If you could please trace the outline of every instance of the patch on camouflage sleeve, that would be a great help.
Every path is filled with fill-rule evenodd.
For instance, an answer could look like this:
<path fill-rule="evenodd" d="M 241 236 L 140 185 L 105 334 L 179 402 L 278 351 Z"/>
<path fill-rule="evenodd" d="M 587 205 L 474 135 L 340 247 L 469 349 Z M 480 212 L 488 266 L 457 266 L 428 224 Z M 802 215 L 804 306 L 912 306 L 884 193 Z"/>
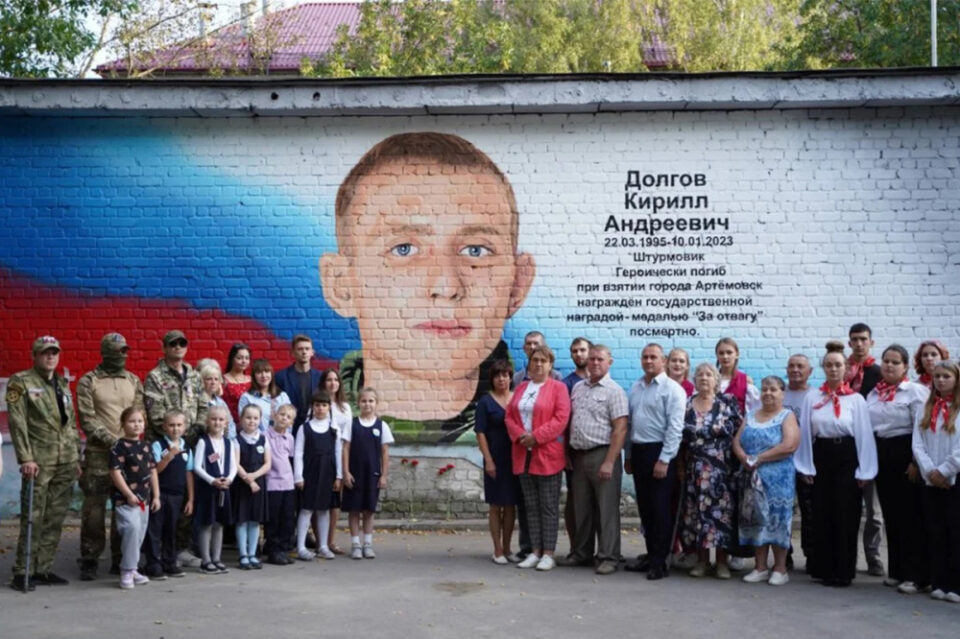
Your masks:
<path fill-rule="evenodd" d="M 5 402 L 8 404 L 14 404 L 18 402 L 22 396 L 23 392 L 23 389 L 17 386 L 8 386 L 5 396 Z"/>

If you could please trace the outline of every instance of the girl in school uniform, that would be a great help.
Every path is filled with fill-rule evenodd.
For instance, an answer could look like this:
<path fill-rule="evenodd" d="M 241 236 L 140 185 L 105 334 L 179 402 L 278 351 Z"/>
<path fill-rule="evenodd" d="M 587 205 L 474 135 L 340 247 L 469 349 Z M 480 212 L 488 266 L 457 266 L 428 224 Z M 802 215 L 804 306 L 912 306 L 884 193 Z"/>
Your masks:
<path fill-rule="evenodd" d="M 340 491 L 342 476 L 342 444 L 340 435 L 330 409 L 331 399 L 325 390 L 316 390 L 312 397 L 312 416 L 298 429 L 295 441 L 294 464 L 295 487 L 301 491 L 301 507 L 297 522 L 297 557 L 304 561 L 310 561 L 318 556 L 328 560 L 336 557 L 327 544 L 330 522 L 330 510 L 334 502 L 334 493 Z M 306 548 L 306 536 L 312 518 L 316 519 L 320 548 L 316 555 Z"/>
<path fill-rule="evenodd" d="M 374 517 L 378 502 L 380 490 L 386 488 L 389 468 L 389 447 L 394 441 L 389 425 L 376 415 L 377 394 L 373 388 L 364 388 L 359 395 L 358 401 L 360 413 L 343 434 L 343 457 L 345 472 L 345 489 L 343 493 L 342 508 L 349 513 L 349 522 L 351 538 L 351 559 L 372 559 L 376 557 L 372 544 Z M 360 543 L 360 532 L 361 514 L 363 519 L 363 544 Z"/>
<path fill-rule="evenodd" d="M 252 404 L 256 405 L 260 408 L 261 416 L 260 431 L 264 433 L 269 429 L 272 422 L 273 413 L 279 406 L 291 403 L 288 395 L 277 386 L 274 377 L 274 370 L 267 359 L 258 359 L 253 362 L 252 373 L 252 379 L 249 390 L 240 397 L 238 404 L 238 409 L 241 413 L 247 405 Z"/>
<path fill-rule="evenodd" d="M 914 366 L 917 374 L 917 382 L 925 386 L 929 389 L 932 388 L 932 380 L 933 370 L 938 362 L 948 360 L 950 356 L 947 347 L 937 340 L 925 340 L 919 346 L 914 356 L 915 362 Z"/>
<path fill-rule="evenodd" d="M 237 452 L 233 443 L 224 438 L 230 413 L 226 407 L 214 406 L 209 408 L 207 416 L 207 431 L 199 440 L 196 447 L 194 471 L 198 479 L 195 488 L 195 523 L 200 529 L 198 542 L 202 560 L 200 571 L 206 574 L 223 574 L 229 571 L 221 559 L 223 536 L 223 527 L 234 523 L 229 489 L 237 473 Z"/>
<path fill-rule="evenodd" d="M 234 483 L 231 488 L 231 497 L 234 519 L 236 523 L 236 538 L 239 555 L 239 566 L 240 570 L 261 569 L 262 565 L 258 557 L 258 546 L 261 523 L 266 522 L 267 508 L 266 473 L 271 469 L 271 451 L 266 437 L 259 429 L 261 415 L 258 407 L 251 404 L 245 407 L 240 415 L 241 429 L 236 441 L 238 456 L 238 467 L 237 474 L 240 480 Z"/>
<path fill-rule="evenodd" d="M 320 387 L 327 392 L 331 400 L 331 412 L 339 432 L 343 434 L 349 431 L 353 417 L 351 408 L 345 397 L 338 372 L 334 369 L 326 369 L 321 374 Z M 344 554 L 342 549 L 335 542 L 336 530 L 341 508 L 342 493 L 337 493 L 334 498 L 334 503 L 330 510 L 331 525 L 329 529 L 327 544 L 333 554 Z"/>
<path fill-rule="evenodd" d="M 923 414 L 915 425 L 912 442 L 914 456 L 925 484 L 922 502 L 924 514 L 932 591 L 931 598 L 960 604 L 960 487 L 957 483 L 957 476 L 960 471 L 960 432 L 958 428 L 958 414 L 960 410 L 960 364 L 953 361 L 944 361 L 937 364 L 933 371 L 933 389 L 924 407 Z"/>
<path fill-rule="evenodd" d="M 883 351 L 881 359 L 881 379 L 867 396 L 866 401 L 876 442 L 878 461 L 876 489 L 882 511 L 888 550 L 888 575 L 883 583 L 905 594 L 915 594 L 928 584 L 925 544 L 923 540 L 922 489 L 912 451 L 912 436 L 914 425 L 922 416 L 929 391 L 924 385 L 908 381 L 909 355 L 900 344 L 893 344 Z"/>
<path fill-rule="evenodd" d="M 751 377 L 738 369 L 739 353 L 739 348 L 734 338 L 726 337 L 719 340 L 715 347 L 715 353 L 717 360 L 717 366 L 721 377 L 717 393 L 734 397 L 738 404 L 741 416 L 760 408 L 760 390 L 755 386 Z"/>
<path fill-rule="evenodd" d="M 828 586 L 848 587 L 855 577 L 858 532 L 861 517 L 863 486 L 877 475 L 877 455 L 875 441 L 865 400 L 844 381 L 847 363 L 841 341 L 830 341 L 821 365 L 827 379 L 818 392 L 812 391 L 805 397 L 800 416 L 801 442 L 794 458 L 796 469 L 803 476 L 802 481 L 812 484 L 815 528 L 814 554 L 808 573 Z"/>

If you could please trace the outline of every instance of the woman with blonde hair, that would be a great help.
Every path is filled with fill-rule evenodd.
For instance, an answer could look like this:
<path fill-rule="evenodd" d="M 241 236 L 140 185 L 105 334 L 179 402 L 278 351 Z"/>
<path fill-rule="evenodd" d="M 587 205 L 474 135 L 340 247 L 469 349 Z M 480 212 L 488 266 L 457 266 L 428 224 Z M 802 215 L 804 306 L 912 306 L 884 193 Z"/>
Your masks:
<path fill-rule="evenodd" d="M 923 494 L 923 504 L 932 591 L 931 598 L 960 604 L 960 488 L 957 484 L 957 475 L 960 470 L 960 434 L 957 423 L 960 410 L 960 365 L 952 361 L 944 361 L 937 364 L 933 371 L 933 389 L 924 407 L 923 415 L 914 427 L 912 448 L 921 475 L 926 485 Z"/>

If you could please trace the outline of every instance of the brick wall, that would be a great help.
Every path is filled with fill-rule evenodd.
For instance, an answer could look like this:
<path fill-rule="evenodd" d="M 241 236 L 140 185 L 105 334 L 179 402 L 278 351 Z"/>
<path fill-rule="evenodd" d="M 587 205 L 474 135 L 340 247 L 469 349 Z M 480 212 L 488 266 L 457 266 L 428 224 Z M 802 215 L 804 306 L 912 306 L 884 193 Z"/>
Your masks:
<path fill-rule="evenodd" d="M 958 156 L 960 121 L 954 108 L 916 108 L 389 118 L 0 118 L 0 207 L 6 227 L 0 239 L 0 378 L 29 366 L 28 344 L 36 334 L 55 333 L 64 343 L 63 365 L 76 377 L 95 365 L 100 334 L 119 329 L 133 345 L 132 370 L 144 375 L 159 357 L 159 335 L 182 327 L 192 339 L 190 357 L 224 356 L 233 341 L 244 340 L 279 366 L 287 364 L 287 340 L 298 331 L 315 337 L 320 366 L 342 365 L 379 382 L 383 414 L 393 418 L 403 441 L 429 445 L 458 439 L 471 447 L 469 403 L 481 391 L 475 379 L 485 359 L 508 352 L 520 364 L 523 333 L 537 327 L 557 350 L 561 371 L 570 370 L 565 347 L 578 334 L 612 346 L 615 379 L 626 387 L 639 375 L 638 350 L 649 340 L 686 347 L 696 362 L 712 359 L 713 345 L 720 336 L 733 335 L 741 345 L 741 367 L 754 377 L 782 371 L 787 354 L 798 350 L 816 358 L 828 338 L 843 338 L 851 322 L 871 323 L 879 348 L 897 340 L 911 351 L 923 337 L 938 337 L 957 351 L 960 250 Z M 404 203 L 411 246 L 429 237 L 448 239 L 467 208 L 481 209 L 489 228 L 455 247 L 425 242 L 413 256 L 390 253 L 404 242 L 385 244 L 386 230 L 365 234 L 351 266 L 329 261 L 325 289 L 320 289 L 318 261 L 324 253 L 335 255 L 334 200 L 338 186 L 356 161 L 374 144 L 398 132 L 433 131 L 460 135 L 488 155 L 513 186 L 519 213 L 518 246 L 479 266 L 472 262 L 509 227 L 497 213 L 503 187 L 441 168 L 383 174 L 416 198 L 423 193 L 403 176 L 417 175 L 436 192 L 447 189 L 447 203 Z M 404 258 L 422 260 L 411 270 L 378 272 L 375 266 Z M 410 317 L 434 324 L 410 329 Z"/>

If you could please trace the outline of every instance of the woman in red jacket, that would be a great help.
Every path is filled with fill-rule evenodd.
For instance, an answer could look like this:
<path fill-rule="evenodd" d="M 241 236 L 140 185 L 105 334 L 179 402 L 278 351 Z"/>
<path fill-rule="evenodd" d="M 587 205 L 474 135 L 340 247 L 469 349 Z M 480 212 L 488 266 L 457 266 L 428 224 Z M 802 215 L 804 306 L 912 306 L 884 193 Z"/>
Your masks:
<path fill-rule="evenodd" d="M 557 540 L 559 524 L 559 500 L 562 472 L 566 465 L 565 442 L 571 403 L 564 382 L 552 379 L 550 374 L 556 357 L 549 347 L 542 345 L 533 350 L 529 357 L 528 374 L 530 378 L 516 388 L 506 411 L 506 426 L 513 445 L 512 456 L 514 474 L 519 476 L 533 550 L 517 567 L 522 568 L 536 568 L 542 571 L 550 570 L 556 565 L 553 557 Z"/>

